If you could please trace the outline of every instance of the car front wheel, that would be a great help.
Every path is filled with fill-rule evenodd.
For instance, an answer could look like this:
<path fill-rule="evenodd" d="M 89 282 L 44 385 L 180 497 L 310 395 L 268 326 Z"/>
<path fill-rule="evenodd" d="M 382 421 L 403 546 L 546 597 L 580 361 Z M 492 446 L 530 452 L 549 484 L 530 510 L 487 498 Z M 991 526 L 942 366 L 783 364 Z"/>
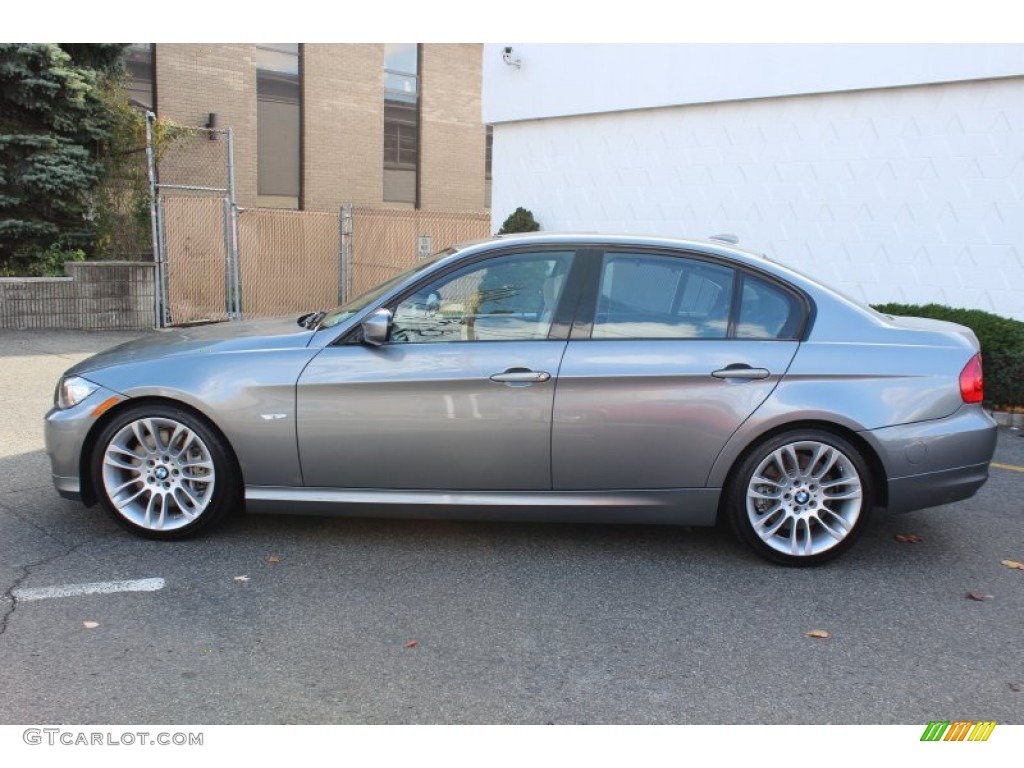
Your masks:
<path fill-rule="evenodd" d="M 239 477 L 224 441 L 208 424 L 186 411 L 172 406 L 143 404 L 123 410 L 105 427 L 97 440 L 92 462 L 93 485 L 103 507 L 119 525 L 140 536 L 157 539 L 184 538 L 221 520 L 231 509 L 239 495 Z"/>
<path fill-rule="evenodd" d="M 873 506 L 872 476 L 860 451 L 838 435 L 819 430 L 802 430 L 780 434 L 756 446 L 740 463 L 726 492 L 726 511 L 731 527 L 738 537 L 764 558 L 787 565 L 817 565 L 838 556 L 853 544 L 864 528 Z"/>

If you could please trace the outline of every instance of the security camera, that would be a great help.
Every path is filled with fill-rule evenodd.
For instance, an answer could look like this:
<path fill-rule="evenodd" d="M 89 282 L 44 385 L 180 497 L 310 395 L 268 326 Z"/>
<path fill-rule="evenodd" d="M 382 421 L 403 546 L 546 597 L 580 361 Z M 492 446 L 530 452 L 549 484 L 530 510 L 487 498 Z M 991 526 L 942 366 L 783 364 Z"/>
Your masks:
<path fill-rule="evenodd" d="M 521 57 L 515 54 L 512 46 L 505 46 L 503 49 L 503 60 L 505 64 L 516 69 L 519 69 L 521 65 Z"/>

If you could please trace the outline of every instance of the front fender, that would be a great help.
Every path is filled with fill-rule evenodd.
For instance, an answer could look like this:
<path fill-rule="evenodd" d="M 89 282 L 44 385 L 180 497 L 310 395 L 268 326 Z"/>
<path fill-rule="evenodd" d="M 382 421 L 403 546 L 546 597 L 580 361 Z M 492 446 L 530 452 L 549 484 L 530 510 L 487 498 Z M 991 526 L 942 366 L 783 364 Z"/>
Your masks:
<path fill-rule="evenodd" d="M 302 485 L 302 477 L 297 448 L 295 424 L 295 399 L 296 381 L 303 368 L 320 350 L 303 348 L 255 352 L 217 353 L 168 360 L 150 360 L 98 370 L 90 374 L 93 381 L 132 399 L 151 397 L 182 403 L 203 415 L 224 434 L 238 459 L 246 484 L 285 486 Z"/>

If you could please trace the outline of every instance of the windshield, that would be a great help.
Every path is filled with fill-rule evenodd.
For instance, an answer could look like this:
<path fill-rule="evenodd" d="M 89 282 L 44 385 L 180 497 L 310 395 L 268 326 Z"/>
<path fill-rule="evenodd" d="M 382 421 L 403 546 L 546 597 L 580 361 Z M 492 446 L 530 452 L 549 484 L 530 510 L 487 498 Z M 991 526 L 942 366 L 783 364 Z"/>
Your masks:
<path fill-rule="evenodd" d="M 454 253 L 454 249 L 450 248 L 439 252 L 409 269 L 400 273 L 348 302 L 326 313 L 318 324 L 317 329 L 331 328 L 343 322 L 364 309 L 392 289 L 418 272 L 423 270 L 443 258 Z"/>

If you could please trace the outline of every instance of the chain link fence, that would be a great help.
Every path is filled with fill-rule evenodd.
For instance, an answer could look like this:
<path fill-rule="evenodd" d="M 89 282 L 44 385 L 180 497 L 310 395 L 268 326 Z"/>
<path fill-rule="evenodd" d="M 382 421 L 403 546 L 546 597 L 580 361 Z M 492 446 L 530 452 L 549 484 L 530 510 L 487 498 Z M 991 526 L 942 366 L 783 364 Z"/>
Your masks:
<path fill-rule="evenodd" d="M 487 238 L 490 233 L 490 215 L 485 212 L 410 211 L 351 207 L 343 210 L 342 226 L 350 243 L 343 243 L 343 250 L 346 255 L 343 274 L 343 295 L 348 298 L 355 297 L 398 273 L 415 265 L 419 259 L 453 245 Z M 350 217 L 348 224 L 344 221 L 346 215 Z"/>
<path fill-rule="evenodd" d="M 225 320 L 229 319 L 225 242 L 226 199 L 222 198 L 172 197 L 160 198 L 158 216 L 162 225 L 162 251 L 165 257 L 161 262 L 164 293 L 163 304 L 166 325 L 177 325 Z"/>
<path fill-rule="evenodd" d="M 239 241 L 242 312 L 246 317 L 294 314 L 331 308 L 337 305 L 340 274 L 339 243 L 339 217 L 337 213 L 328 213 L 267 209 L 244 209 L 239 214 Z"/>
<path fill-rule="evenodd" d="M 490 217 L 485 213 L 406 211 L 345 207 L 340 214 L 272 209 L 244 209 L 239 214 L 239 246 L 242 311 L 246 317 L 291 314 L 330 308 L 371 288 L 395 274 L 414 265 L 418 258 L 457 243 L 487 237 Z"/>
<path fill-rule="evenodd" d="M 299 313 L 330 308 L 369 289 L 417 263 L 418 259 L 454 244 L 487 237 L 490 221 L 487 214 L 347 208 L 338 213 L 255 208 L 237 210 L 239 287 L 238 316 L 257 317 Z M 157 205 L 160 224 L 166 325 L 177 325 L 233 319 L 231 260 L 231 206 L 224 197 L 161 196 Z"/>
<path fill-rule="evenodd" d="M 163 127 L 150 112 L 147 118 L 147 155 L 153 204 L 152 219 L 156 274 L 156 323 L 158 327 L 239 318 L 237 207 L 234 200 L 233 135 L 230 129 Z"/>
<path fill-rule="evenodd" d="M 234 194 L 233 134 L 230 129 L 178 128 L 169 136 L 151 114 L 147 123 L 147 155 L 153 203 L 152 225 L 155 247 L 156 319 L 158 327 L 253 317 L 292 314 L 330 308 L 369 289 L 433 253 L 454 244 L 481 239 L 489 234 L 490 218 L 486 212 L 413 211 L 346 207 L 335 213 L 260 208 L 238 209 Z"/>
<path fill-rule="evenodd" d="M 161 192 L 197 196 L 208 195 L 212 192 L 227 193 L 231 187 L 232 143 L 227 129 L 193 128 L 176 128 L 161 131 L 156 127 L 152 140 L 155 149 L 159 175 L 158 184 Z"/>

